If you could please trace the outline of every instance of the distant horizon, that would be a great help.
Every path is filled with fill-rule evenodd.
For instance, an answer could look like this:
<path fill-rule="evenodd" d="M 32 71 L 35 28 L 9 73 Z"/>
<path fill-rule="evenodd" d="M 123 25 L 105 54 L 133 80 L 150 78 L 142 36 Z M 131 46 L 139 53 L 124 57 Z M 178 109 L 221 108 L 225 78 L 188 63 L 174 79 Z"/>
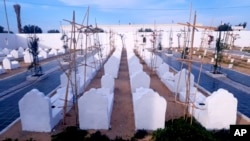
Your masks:
<path fill-rule="evenodd" d="M 17 25 L 16 16 L 13 5 L 18 3 L 21 7 L 21 21 L 22 27 L 26 25 L 35 25 L 41 28 L 45 34 L 49 30 L 55 29 L 60 30 L 60 26 L 69 24 L 63 19 L 72 20 L 73 15 L 73 11 L 75 11 L 75 21 L 78 23 L 82 23 L 89 6 L 89 24 L 96 25 L 114 25 L 143 24 L 168 24 L 181 22 L 185 23 L 190 21 L 192 23 L 195 10 L 197 14 L 197 22 L 207 26 L 213 26 L 218 27 L 222 23 L 229 23 L 233 26 L 247 22 L 246 30 L 248 30 L 250 25 L 250 1 L 242 0 L 228 0 L 226 1 L 210 0 L 197 1 L 193 0 L 167 0 L 163 1 L 159 0 L 120 0 L 118 3 L 111 0 L 94 0 L 90 1 L 80 0 L 52 0 L 54 1 L 46 0 L 41 1 L 23 0 L 5 0 L 8 20 L 10 30 L 17 34 Z M 5 13 L 4 1 L 2 1 L 0 11 L 0 18 L 1 16 L 0 26 L 4 27 L 4 30 L 8 31 L 7 21 Z M 87 21 L 85 17 L 84 23 L 86 26 Z M 191 15 L 190 13 L 190 9 L 192 9 Z"/>

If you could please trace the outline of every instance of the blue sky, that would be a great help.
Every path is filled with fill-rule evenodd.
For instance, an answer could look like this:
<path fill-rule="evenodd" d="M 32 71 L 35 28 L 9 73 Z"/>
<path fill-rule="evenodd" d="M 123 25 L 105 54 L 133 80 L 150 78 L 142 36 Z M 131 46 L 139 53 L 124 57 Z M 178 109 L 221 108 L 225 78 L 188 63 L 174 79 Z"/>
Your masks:
<path fill-rule="evenodd" d="M 120 21 L 120 24 L 144 24 L 180 22 L 188 22 L 190 13 L 190 6 L 192 1 L 192 16 L 195 10 L 197 13 L 197 22 L 204 25 L 217 26 L 222 22 L 229 23 L 235 25 L 240 23 L 247 22 L 248 24 L 247 28 L 250 29 L 250 0 L 43 0 L 39 1 L 35 0 L 5 0 L 6 3 L 9 25 L 11 31 L 17 32 L 17 28 L 16 17 L 13 6 L 15 4 L 21 4 L 21 14 L 22 26 L 30 24 L 40 26 L 45 33 L 50 29 L 60 29 L 60 24 L 64 25 L 69 24 L 62 19 L 72 20 L 73 10 L 76 14 L 76 21 L 81 24 L 88 7 L 90 8 L 89 23 L 94 25 L 96 19 L 97 24 L 118 24 Z M 7 31 L 7 25 L 4 7 L 4 1 L 0 1 L 0 25 L 4 27 Z"/>

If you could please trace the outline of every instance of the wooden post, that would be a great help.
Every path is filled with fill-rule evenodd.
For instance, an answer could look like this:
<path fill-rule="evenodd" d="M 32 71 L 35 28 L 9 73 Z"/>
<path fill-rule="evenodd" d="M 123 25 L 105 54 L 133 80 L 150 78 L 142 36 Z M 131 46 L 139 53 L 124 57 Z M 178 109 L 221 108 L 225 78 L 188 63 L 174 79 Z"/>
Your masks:
<path fill-rule="evenodd" d="M 64 98 L 64 103 L 63 112 L 64 110 L 63 119 L 63 125 L 67 124 L 66 123 L 66 118 L 65 120 L 67 109 L 67 103 L 68 95 L 69 85 L 72 84 L 71 77 L 72 79 L 71 73 L 72 75 L 72 64 L 73 64 L 73 68 L 74 67 L 74 63 L 72 63 L 69 63 L 69 69 L 68 74 L 66 74 L 67 72 L 64 73 L 67 75 L 68 79 L 66 90 L 65 99 Z M 75 25 L 74 26 L 75 18 L 75 13 L 73 10 L 73 17 L 72 21 L 73 21 L 72 27 L 73 35 L 71 32 L 71 36 L 70 49 L 70 54 L 69 52 L 70 56 L 70 60 L 69 60 L 70 62 L 73 61 L 71 55 L 72 49 L 71 51 L 72 43 L 73 42 L 75 42 L 71 40 L 74 39 L 75 35 L 74 37 Z"/>
<path fill-rule="evenodd" d="M 84 55 L 85 53 L 84 58 L 84 91 L 86 88 L 86 72 L 87 68 L 86 70 L 87 64 L 87 50 L 88 42 L 87 44 L 88 36 L 88 32 L 84 33 L 86 34 L 85 43 L 85 51 Z M 86 26 L 88 27 L 89 13 L 89 7 L 88 7 L 86 15 L 87 15 L 87 22 Z"/>

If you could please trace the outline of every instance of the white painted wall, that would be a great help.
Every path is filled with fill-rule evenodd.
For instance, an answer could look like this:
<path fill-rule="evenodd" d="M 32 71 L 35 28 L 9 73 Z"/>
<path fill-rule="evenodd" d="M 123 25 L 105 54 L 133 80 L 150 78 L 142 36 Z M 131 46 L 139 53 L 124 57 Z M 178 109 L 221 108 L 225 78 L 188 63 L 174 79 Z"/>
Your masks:
<path fill-rule="evenodd" d="M 152 33 L 148 33 L 136 32 L 141 28 L 145 29 L 149 28 L 153 30 L 161 31 L 162 35 L 162 43 L 163 47 L 169 47 L 169 41 L 170 31 L 174 32 L 173 33 L 172 35 L 173 41 L 172 47 L 177 47 L 178 45 L 178 39 L 177 34 L 181 32 L 182 31 L 187 31 L 187 27 L 181 26 L 183 25 L 173 24 L 155 24 L 157 25 L 151 24 L 139 24 L 135 25 L 133 24 L 131 25 L 100 25 L 99 27 L 103 29 L 107 32 L 111 30 L 115 33 L 120 34 L 125 34 L 126 36 L 126 40 L 127 46 L 134 46 L 134 42 L 136 39 L 139 41 L 138 44 L 142 43 L 142 39 L 141 35 L 146 35 L 147 39 L 147 43 L 146 46 L 151 47 L 152 47 L 152 43 L 150 43 L 150 39 L 152 39 Z M 250 47 L 250 31 L 231 31 L 231 33 L 235 34 L 239 34 L 240 38 L 235 41 L 235 45 L 237 46 L 244 47 Z M 195 36 L 194 47 L 200 47 L 202 37 L 203 33 L 203 29 L 198 28 L 198 31 L 195 32 Z M 206 32 L 205 38 L 209 34 L 214 36 L 214 39 L 218 38 L 218 32 L 214 32 L 210 31 L 211 32 Z M 182 32 L 181 37 L 180 41 L 180 45 L 183 46 L 184 42 L 184 36 L 183 32 Z M 191 39 L 191 33 L 190 35 L 190 41 Z"/>
<path fill-rule="evenodd" d="M 62 35 L 61 33 L 56 33 L 50 34 L 46 33 L 44 34 L 36 34 L 36 35 L 39 39 L 39 47 L 46 48 L 51 48 L 58 49 L 62 48 L 63 44 L 63 40 L 62 42 L 60 39 Z M 17 38 L 17 45 L 18 47 L 21 46 L 24 48 L 27 48 L 28 46 L 28 38 L 32 36 L 33 35 L 27 34 L 16 34 Z"/>
<path fill-rule="evenodd" d="M 145 35 L 147 39 L 146 47 L 152 47 L 151 39 L 152 41 L 152 32 L 136 32 L 141 28 L 146 29 L 144 28 L 149 28 L 153 30 L 161 31 L 162 37 L 162 46 L 165 48 L 169 47 L 169 41 L 170 31 L 172 31 L 172 35 L 173 41 L 172 47 L 178 47 L 178 39 L 177 34 L 181 32 L 180 44 L 182 48 L 184 44 L 184 38 L 183 30 L 187 31 L 187 27 L 175 24 L 144 24 L 146 25 L 140 24 L 136 25 L 132 24 L 133 25 L 99 25 L 100 28 L 104 29 L 105 33 L 100 33 L 98 37 L 99 37 L 100 42 L 103 47 L 110 47 L 110 36 L 113 36 L 115 45 L 118 46 L 122 46 L 121 37 L 120 39 L 120 34 L 124 35 L 124 39 L 126 47 L 129 48 L 134 47 L 137 39 L 137 46 L 142 43 L 142 35 Z M 0 50 L 4 48 L 15 49 L 21 46 L 25 48 L 27 47 L 27 39 L 29 35 L 25 34 L 8 34 L 2 33 L 4 34 L 0 34 Z M 63 41 L 60 39 L 62 35 L 61 33 L 57 33 L 51 34 L 45 33 L 36 35 L 40 38 L 39 46 L 45 48 L 51 48 L 60 49 L 63 45 Z M 250 47 L 250 31 L 234 31 L 230 33 L 239 34 L 239 38 L 235 41 L 235 46 L 246 47 Z M 202 36 L 202 29 L 198 29 L 195 33 L 194 47 L 200 47 Z M 85 48 L 85 44 L 86 36 L 83 34 L 79 37 L 83 39 L 77 43 L 77 49 Z M 87 43 L 89 47 L 94 45 L 93 35 L 89 35 L 88 39 L 92 40 Z M 70 39 L 70 34 L 68 26 L 62 26 L 63 29 Z M 215 39 L 219 37 L 217 32 L 210 32 L 205 35 L 207 38 L 207 34 L 214 35 Z M 70 47 L 70 40 L 68 44 Z M 76 34 L 76 38 L 79 36 Z M 191 34 L 190 39 L 191 41 Z"/>
<path fill-rule="evenodd" d="M 21 46 L 21 47 L 26 48 L 28 47 L 28 37 L 32 36 L 29 34 L 8 34 L 2 33 L 4 34 L 0 34 L 0 50 L 6 47 L 7 48 L 12 49 L 16 49 Z M 39 46 L 43 48 L 53 48 L 58 49 L 62 48 L 63 44 L 63 43 L 60 39 L 62 35 L 60 33 L 58 34 L 36 34 L 40 40 L 39 41 Z"/>
<path fill-rule="evenodd" d="M 234 31 L 235 34 L 239 34 L 240 36 L 240 38 L 235 41 L 235 45 L 243 47 L 250 47 L 250 31 Z"/>
<path fill-rule="evenodd" d="M 2 50 L 4 48 L 13 49 L 18 48 L 17 43 L 17 38 L 15 34 L 9 34 L 1 33 L 0 36 L 0 50 Z"/>
<path fill-rule="evenodd" d="M 239 37 L 235 42 L 236 47 L 237 46 L 244 47 L 250 47 L 250 31 L 234 31 L 230 33 L 237 34 L 239 34 L 240 39 Z M 178 47 L 178 39 L 177 34 L 180 33 L 181 33 L 180 42 L 180 46 L 183 47 L 184 45 L 184 33 L 178 32 L 173 32 L 172 37 L 172 47 Z M 152 43 L 149 41 L 153 39 L 152 34 L 153 33 L 138 33 L 137 35 L 138 45 L 142 44 L 142 35 L 146 35 L 147 40 L 146 47 L 152 47 Z M 170 37 L 170 32 L 168 31 L 163 31 L 165 32 L 161 32 L 162 36 L 162 47 L 167 48 L 171 45 L 169 45 Z M 203 33 L 202 31 L 198 32 L 195 32 L 194 41 L 194 47 L 201 47 L 201 44 Z M 211 44 L 210 47 L 214 47 L 216 39 L 219 37 L 219 33 L 217 32 L 211 32 L 209 33 L 205 33 L 205 35 L 203 36 L 207 38 L 206 40 L 208 40 L 208 36 L 207 34 L 212 35 L 214 36 L 214 40 Z M 129 41 L 129 44 L 133 43 L 133 45 L 136 38 L 135 36 L 134 39 Z M 209 46 L 207 41 L 204 42 L 205 46 L 202 47 L 206 47 L 205 48 Z M 129 36 L 133 37 L 134 36 L 131 32 Z M 191 45 L 191 41 L 188 46 L 190 47 Z M 190 42 L 191 40 L 191 33 L 190 35 Z M 231 40 L 231 37 L 229 37 L 229 40 Z M 222 36 L 223 38 L 223 34 L 222 32 Z M 128 37 L 128 34 L 127 35 Z M 157 45 L 156 46 L 157 48 Z"/>

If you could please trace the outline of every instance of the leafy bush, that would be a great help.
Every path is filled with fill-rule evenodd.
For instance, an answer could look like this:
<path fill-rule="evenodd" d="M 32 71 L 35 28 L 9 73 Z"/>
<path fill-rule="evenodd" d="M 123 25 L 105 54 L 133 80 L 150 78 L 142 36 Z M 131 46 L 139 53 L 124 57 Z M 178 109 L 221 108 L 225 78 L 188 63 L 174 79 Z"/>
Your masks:
<path fill-rule="evenodd" d="M 211 131 L 214 135 L 217 140 L 218 141 L 229 141 L 230 139 L 230 131 L 228 130 L 220 130 L 218 131 Z"/>
<path fill-rule="evenodd" d="M 153 132 L 152 135 L 152 140 L 159 141 L 184 141 L 188 140 L 203 141 L 225 141 L 229 140 L 230 134 L 229 135 L 229 130 L 223 130 L 215 131 L 217 130 L 212 131 L 208 131 L 197 122 L 194 119 L 192 125 L 189 124 L 190 118 L 186 120 L 182 118 L 180 118 L 175 120 L 166 122 L 166 127 L 163 129 L 159 129 Z M 102 135 L 100 131 L 96 131 L 95 133 L 89 135 L 87 131 L 83 130 L 81 130 L 77 127 L 71 126 L 72 127 L 67 127 L 64 131 L 55 135 L 52 135 L 52 141 L 110 141 L 110 140 L 106 135 Z M 136 141 L 145 138 L 148 134 L 149 133 L 145 130 L 138 130 L 130 140 L 124 140 L 124 139 L 120 137 L 116 137 L 113 141 Z M 4 140 L 7 141 L 19 141 L 17 140 Z"/>
<path fill-rule="evenodd" d="M 1 141 L 18 141 L 18 139 L 7 138 L 3 140 Z M 37 141 L 32 138 L 28 139 L 24 141 Z"/>
<path fill-rule="evenodd" d="M 25 141 L 37 141 L 32 138 L 29 139 Z"/>
<path fill-rule="evenodd" d="M 77 127 L 73 126 L 70 126 L 68 127 L 62 132 L 55 135 L 52 135 L 51 137 L 52 141 L 110 141 L 108 137 L 105 135 L 103 135 L 99 132 L 101 131 L 98 131 L 94 133 L 89 136 L 87 136 L 88 134 L 88 132 L 84 130 L 82 130 Z"/>
<path fill-rule="evenodd" d="M 126 140 L 121 137 L 117 137 L 113 140 L 111 141 L 129 141 L 131 140 Z"/>
<path fill-rule="evenodd" d="M 3 140 L 1 141 L 18 141 L 18 139 L 7 138 Z"/>
<path fill-rule="evenodd" d="M 183 118 L 178 118 L 180 119 L 174 119 L 176 120 L 166 122 L 166 127 L 163 129 L 159 129 L 153 132 L 152 137 L 153 140 L 158 141 L 173 141 L 171 140 L 180 141 L 192 140 L 199 141 L 209 141 L 224 140 L 228 140 L 229 138 L 229 132 L 228 130 L 214 131 L 208 131 L 198 123 L 195 120 L 191 126 L 190 123 L 184 120 Z"/>
<path fill-rule="evenodd" d="M 101 131 L 98 131 L 90 135 L 90 137 L 85 139 L 87 141 L 110 141 L 108 137 L 105 135 L 103 135 L 99 132 Z"/>
<path fill-rule="evenodd" d="M 62 132 L 55 135 L 53 135 L 51 136 L 52 140 L 53 141 L 84 141 L 85 136 L 88 134 L 87 131 L 83 130 L 81 130 L 78 128 L 74 126 L 70 126 L 68 127 Z"/>
<path fill-rule="evenodd" d="M 47 33 L 60 33 L 60 31 L 56 29 L 50 29 L 52 30 L 48 30 Z"/>
<path fill-rule="evenodd" d="M 143 139 L 147 134 L 148 136 L 148 132 L 145 130 L 136 130 L 138 131 L 134 134 L 134 138 L 137 139 Z"/>

